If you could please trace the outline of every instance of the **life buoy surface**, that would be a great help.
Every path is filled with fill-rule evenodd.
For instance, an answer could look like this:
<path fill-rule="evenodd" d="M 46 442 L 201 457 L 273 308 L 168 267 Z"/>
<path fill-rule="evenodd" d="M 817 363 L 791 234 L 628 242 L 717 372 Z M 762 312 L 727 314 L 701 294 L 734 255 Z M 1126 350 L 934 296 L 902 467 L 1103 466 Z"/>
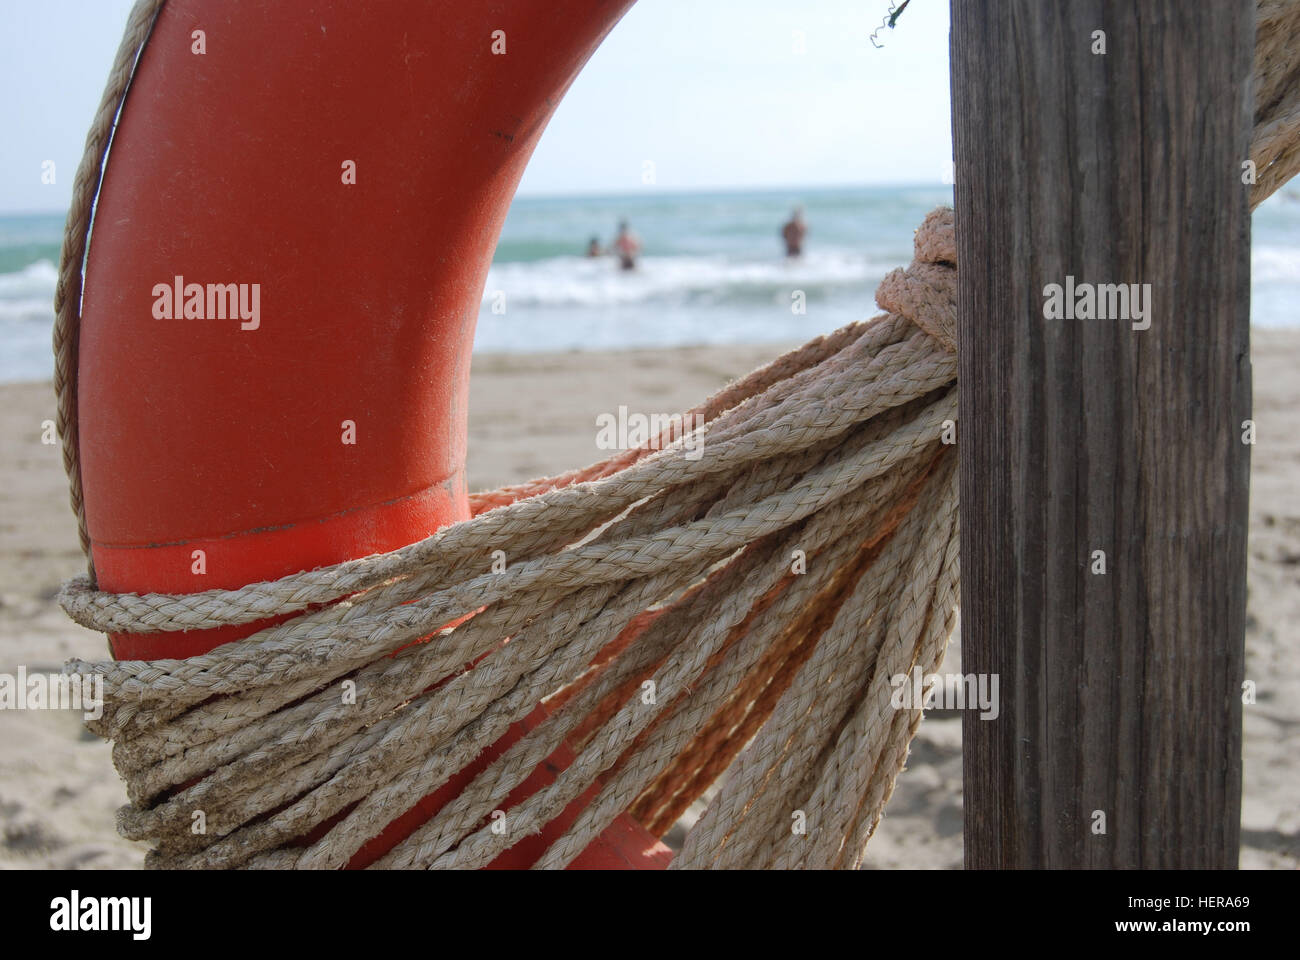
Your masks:
<path fill-rule="evenodd" d="M 168 0 L 141 55 L 105 167 L 86 267 L 77 377 L 80 471 L 93 559 L 100 587 L 113 592 L 191 592 L 242 585 L 399 547 L 469 515 L 464 468 L 469 357 L 483 284 L 501 226 L 528 157 L 565 89 L 631 0 L 518 0 L 509 4 L 468 4 L 452 0 L 320 1 L 309 5 Z M 191 657 L 266 626 L 266 622 L 215 630 L 110 637 L 116 658 L 143 659 Z M 663 866 L 667 850 L 625 818 L 575 864 Z M 391 846 L 458 790 L 455 779 L 374 841 Z M 500 865 L 530 864 L 518 843 Z"/>

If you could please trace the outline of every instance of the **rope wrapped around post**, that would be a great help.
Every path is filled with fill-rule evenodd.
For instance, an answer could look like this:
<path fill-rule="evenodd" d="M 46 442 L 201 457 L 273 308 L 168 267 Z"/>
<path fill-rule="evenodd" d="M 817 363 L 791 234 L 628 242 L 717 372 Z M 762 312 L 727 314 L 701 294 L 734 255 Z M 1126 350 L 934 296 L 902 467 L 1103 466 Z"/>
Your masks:
<path fill-rule="evenodd" d="M 118 813 L 122 834 L 154 843 L 149 866 L 337 868 L 417 798 L 431 792 L 545 700 L 550 716 L 487 767 L 459 796 L 376 864 L 385 867 L 477 867 L 543 826 L 595 783 L 596 797 L 537 865 L 562 868 L 626 809 L 661 833 L 729 767 L 732 774 L 674 862 L 678 867 L 857 865 L 920 721 L 920 707 L 891 708 L 889 677 L 938 664 L 956 616 L 957 559 L 955 453 L 940 437 L 955 424 L 955 252 L 951 209 L 940 209 L 917 231 L 915 263 L 886 277 L 877 295 L 886 314 L 813 341 L 714 395 L 655 442 L 574 473 L 475 497 L 475 516 L 406 548 L 235 590 L 182 595 L 111 595 L 96 591 L 85 577 L 67 584 L 59 599 L 73 620 L 98 630 L 136 632 L 197 629 L 299 612 L 293 619 L 190 660 L 70 662 L 69 673 L 103 676 L 106 708 L 90 729 L 114 740 L 114 759 L 132 802 Z M 494 833 L 488 817 L 533 768 L 566 741 L 578 757 L 552 784 L 510 809 L 511 830 Z M 307 847 L 291 844 L 336 815 L 342 818 Z M 194 810 L 205 811 L 206 833 L 190 832 Z M 510 558 L 504 573 L 490 570 L 495 549 Z M 793 812 L 801 810 L 808 832 L 790 832 Z M 355 683 L 355 704 L 339 696 L 346 680 Z"/>

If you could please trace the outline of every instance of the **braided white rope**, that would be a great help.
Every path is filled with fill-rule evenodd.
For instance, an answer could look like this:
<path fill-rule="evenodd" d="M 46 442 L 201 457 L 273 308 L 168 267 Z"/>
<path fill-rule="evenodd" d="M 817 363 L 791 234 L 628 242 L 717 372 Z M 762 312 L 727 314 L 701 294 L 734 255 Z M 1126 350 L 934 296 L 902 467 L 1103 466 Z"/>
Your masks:
<path fill-rule="evenodd" d="M 917 234 L 917 262 L 886 277 L 877 295 L 887 314 L 812 342 L 702 404 L 709 443 L 704 457 L 684 457 L 690 438 L 484 500 L 498 505 L 410 547 L 235 590 L 182 595 L 110 595 L 77 580 L 59 598 L 73 618 L 97 629 L 145 632 L 197 629 L 295 612 L 301 615 L 189 660 L 70 662 L 68 671 L 104 677 L 105 710 L 92 729 L 116 739 L 114 757 L 133 801 L 118 817 L 124 835 L 155 842 L 152 865 L 183 867 L 340 867 L 414 800 L 437 789 L 549 696 L 565 702 L 510 746 L 452 801 L 378 861 L 381 866 L 478 867 L 545 824 L 594 785 L 606 784 L 538 865 L 565 866 L 667 769 L 690 761 L 690 742 L 769 660 L 778 685 L 794 667 L 770 656 L 824 606 L 830 620 L 817 643 L 830 657 L 885 608 L 901 616 L 905 567 L 929 579 L 920 596 L 956 599 L 932 583 L 956 575 L 949 551 L 956 504 L 953 459 L 939 436 L 955 419 L 955 256 L 950 209 L 931 213 Z M 497 832 L 484 819 L 546 758 L 570 739 L 581 748 L 554 782 L 510 808 L 511 831 Z M 846 686 L 811 728 L 829 738 L 855 697 Z M 771 722 L 802 723 L 796 702 L 782 699 Z M 309 847 L 296 842 L 332 816 L 340 821 Z M 654 704 L 627 691 L 646 677 L 658 688 Z M 487 569 L 496 548 L 517 560 L 501 574 Z M 799 549 L 808 557 L 809 573 L 791 577 L 790 556 Z M 922 632 L 910 627 L 902 646 L 917 659 Z M 894 727 L 872 712 L 867 737 Z M 197 809 L 205 811 L 206 834 L 188 830 Z M 786 694 L 802 703 L 810 687 L 797 680 Z M 356 702 L 340 701 L 339 683 L 355 684 Z M 880 793 L 878 778 L 865 777 L 855 791 Z M 660 612 L 643 631 L 637 618 Z"/>

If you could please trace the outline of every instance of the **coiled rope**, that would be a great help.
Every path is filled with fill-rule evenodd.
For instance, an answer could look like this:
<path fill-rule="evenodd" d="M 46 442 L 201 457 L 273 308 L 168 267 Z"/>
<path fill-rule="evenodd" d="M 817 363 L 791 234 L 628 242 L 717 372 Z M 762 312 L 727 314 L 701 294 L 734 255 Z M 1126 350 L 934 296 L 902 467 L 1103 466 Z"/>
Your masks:
<path fill-rule="evenodd" d="M 433 791 L 546 699 L 551 715 L 487 767 L 458 797 L 379 862 L 380 866 L 477 867 L 544 825 L 596 783 L 598 795 L 538 864 L 563 867 L 625 809 L 662 832 L 754 738 L 675 863 L 684 866 L 755 866 L 787 860 L 812 867 L 856 863 L 900 766 L 921 711 L 889 707 L 890 676 L 936 667 L 955 618 L 957 573 L 955 457 L 940 435 L 955 421 L 955 278 L 952 212 L 931 213 L 917 234 L 917 261 L 883 281 L 877 296 L 890 313 L 816 340 L 728 388 L 695 410 L 704 424 L 656 451 L 645 446 L 578 473 L 475 498 L 476 517 L 401 550 L 235 590 L 182 595 L 107 596 L 80 579 L 67 586 L 59 599 L 77 622 L 104 631 L 201 629 L 305 610 L 303 615 L 188 661 L 70 663 L 69 671 L 104 677 L 105 712 L 90 728 L 115 740 L 114 758 L 132 801 L 118 819 L 123 835 L 156 843 L 152 865 L 171 867 L 338 867 L 418 798 Z M 487 820 L 512 790 L 565 741 L 579 754 L 551 785 L 508 810 L 510 830 L 498 834 Z M 793 846 L 780 842 L 796 809 L 810 826 Z M 336 815 L 343 818 L 309 847 L 291 844 Z M 195 810 L 205 813 L 206 834 L 190 832 Z M 510 559 L 503 573 L 490 570 L 498 548 Z M 355 685 L 355 704 L 339 695 L 347 679 Z"/>
<path fill-rule="evenodd" d="M 459 795 L 376 863 L 382 867 L 479 868 L 593 788 L 596 796 L 536 864 L 563 868 L 625 810 L 660 835 L 725 772 L 726 780 L 672 863 L 674 867 L 851 867 L 859 864 L 921 719 L 920 705 L 891 706 L 892 676 L 936 669 L 956 620 L 958 569 L 956 458 L 949 441 L 956 421 L 956 257 L 951 209 L 930 213 L 916 234 L 914 263 L 887 276 L 876 293 L 884 315 L 815 340 L 725 389 L 692 411 L 704 425 L 685 437 L 677 424 L 660 440 L 579 471 L 472 497 L 474 517 L 400 550 L 232 590 L 183 595 L 110 595 L 85 578 L 66 584 L 59 600 L 76 622 L 101 631 L 146 632 L 204 629 L 293 613 L 294 618 L 190 660 L 70 662 L 65 671 L 104 679 L 105 711 L 89 728 L 115 741 L 113 755 L 132 801 L 118 813 L 122 835 L 152 842 L 151 867 L 337 868 L 419 798 L 435 790 L 546 700 L 550 714 L 479 773 Z M 81 273 L 92 206 L 111 128 L 160 0 L 144 0 L 134 9 L 74 187 L 56 303 L 56 384 L 65 461 L 86 548 L 76 451 L 75 376 Z M 1296 87 L 1274 79 L 1292 69 L 1260 45 L 1274 95 L 1255 134 L 1260 175 L 1254 205 L 1296 170 Z M 549 785 L 508 809 L 509 830 L 494 831 L 490 816 L 542 761 L 567 742 L 577 758 Z M 1300 4 L 1264 1 L 1259 9 L 1290 31 Z M 509 558 L 504 573 L 490 569 L 497 549 Z M 201 809 L 207 830 L 190 829 Z"/>

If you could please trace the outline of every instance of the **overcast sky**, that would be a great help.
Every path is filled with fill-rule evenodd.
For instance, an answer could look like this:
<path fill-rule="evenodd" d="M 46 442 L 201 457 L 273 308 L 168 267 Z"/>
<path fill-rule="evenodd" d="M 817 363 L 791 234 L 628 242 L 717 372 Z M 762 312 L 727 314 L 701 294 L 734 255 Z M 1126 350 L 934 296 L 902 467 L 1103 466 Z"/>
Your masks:
<path fill-rule="evenodd" d="M 879 50 L 868 39 L 890 6 L 883 0 L 640 0 L 606 40 L 560 105 L 521 184 L 521 194 L 621 192 L 640 189 L 643 164 L 652 159 L 660 189 L 940 182 L 951 152 L 948 69 L 948 3 L 944 0 L 912 0 L 894 30 L 882 30 Z M 76 165 L 131 3 L 127 0 L 4 0 L 0 21 L 0 198 L 0 212 L 61 211 L 67 206 Z M 41 164 L 48 159 L 56 161 L 56 184 L 41 184 Z"/>

